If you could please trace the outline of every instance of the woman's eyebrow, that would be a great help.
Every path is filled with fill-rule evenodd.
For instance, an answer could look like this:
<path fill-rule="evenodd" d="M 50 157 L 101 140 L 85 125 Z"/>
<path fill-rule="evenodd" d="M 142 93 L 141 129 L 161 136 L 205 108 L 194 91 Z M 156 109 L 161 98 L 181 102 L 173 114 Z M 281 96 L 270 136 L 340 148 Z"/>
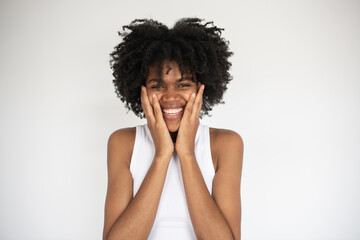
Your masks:
<path fill-rule="evenodd" d="M 193 78 L 191 77 L 193 76 L 187 76 L 183 77 L 177 80 L 177 82 L 181 82 L 184 81 L 189 80 L 193 82 L 195 82 Z"/>
<path fill-rule="evenodd" d="M 176 80 L 176 82 L 180 82 L 189 80 L 193 82 L 195 82 L 193 78 L 191 77 L 193 76 L 186 76 L 181 78 L 180 78 Z M 149 80 L 148 79 L 148 84 L 150 84 L 152 82 L 159 83 L 163 83 L 164 81 L 163 79 L 159 78 L 153 78 Z"/>
<path fill-rule="evenodd" d="M 147 82 L 150 83 L 152 82 L 161 83 L 165 81 L 162 79 L 156 78 L 152 78 L 154 79 L 151 79 Z"/>

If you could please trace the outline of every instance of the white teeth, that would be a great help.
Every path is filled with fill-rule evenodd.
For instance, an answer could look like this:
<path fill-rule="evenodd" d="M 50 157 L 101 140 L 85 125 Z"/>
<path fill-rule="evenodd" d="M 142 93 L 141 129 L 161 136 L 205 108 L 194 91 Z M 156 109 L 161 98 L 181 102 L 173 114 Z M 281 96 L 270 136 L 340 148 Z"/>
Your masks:
<path fill-rule="evenodd" d="M 172 109 L 162 109 L 163 112 L 167 114 L 176 114 L 182 111 L 183 108 L 174 108 Z"/>

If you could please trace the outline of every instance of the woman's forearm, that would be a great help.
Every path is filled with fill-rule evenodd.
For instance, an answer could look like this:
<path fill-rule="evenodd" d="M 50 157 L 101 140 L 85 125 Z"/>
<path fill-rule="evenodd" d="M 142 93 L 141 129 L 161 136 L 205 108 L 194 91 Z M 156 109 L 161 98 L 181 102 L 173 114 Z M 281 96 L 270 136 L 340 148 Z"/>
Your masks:
<path fill-rule="evenodd" d="M 163 159 L 157 159 L 155 158 L 152 163 L 137 193 L 124 211 L 115 222 L 111 228 L 106 240 L 118 239 L 147 239 L 151 231 L 156 215 L 167 172 L 169 161 L 163 161 Z"/>
<path fill-rule="evenodd" d="M 228 224 L 210 194 L 207 188 L 200 169 L 196 160 L 195 155 L 192 156 L 179 156 L 181 164 L 182 174 L 186 196 L 187 202 L 192 223 L 195 233 L 198 239 L 235 239 Z"/>

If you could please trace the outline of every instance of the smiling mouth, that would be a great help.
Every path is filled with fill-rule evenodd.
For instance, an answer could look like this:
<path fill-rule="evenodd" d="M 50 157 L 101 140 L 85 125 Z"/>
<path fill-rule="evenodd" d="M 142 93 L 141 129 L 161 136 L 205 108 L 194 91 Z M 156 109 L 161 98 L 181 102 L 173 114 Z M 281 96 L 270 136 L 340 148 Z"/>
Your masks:
<path fill-rule="evenodd" d="M 179 113 L 184 109 L 182 108 L 172 108 L 164 109 L 163 107 L 162 112 L 166 114 L 175 115 Z"/>
<path fill-rule="evenodd" d="M 167 119 L 176 119 L 182 116 L 183 112 L 183 109 L 185 108 L 169 108 L 165 109 L 166 108 L 162 109 L 163 115 L 164 118 Z"/>

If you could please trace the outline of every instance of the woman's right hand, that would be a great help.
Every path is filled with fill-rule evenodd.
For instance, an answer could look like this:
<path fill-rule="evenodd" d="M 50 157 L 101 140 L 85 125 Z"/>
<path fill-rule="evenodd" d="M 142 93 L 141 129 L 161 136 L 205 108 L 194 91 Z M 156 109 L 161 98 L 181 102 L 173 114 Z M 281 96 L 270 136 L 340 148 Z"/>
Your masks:
<path fill-rule="evenodd" d="M 164 120 L 160 105 L 157 98 L 156 93 L 150 98 L 148 96 L 146 88 L 143 86 L 141 86 L 141 105 L 144 111 L 147 120 L 147 124 L 152 136 L 155 147 L 155 158 L 164 159 L 170 161 L 172 155 L 174 151 L 174 144 L 172 140 L 168 129 Z"/>

